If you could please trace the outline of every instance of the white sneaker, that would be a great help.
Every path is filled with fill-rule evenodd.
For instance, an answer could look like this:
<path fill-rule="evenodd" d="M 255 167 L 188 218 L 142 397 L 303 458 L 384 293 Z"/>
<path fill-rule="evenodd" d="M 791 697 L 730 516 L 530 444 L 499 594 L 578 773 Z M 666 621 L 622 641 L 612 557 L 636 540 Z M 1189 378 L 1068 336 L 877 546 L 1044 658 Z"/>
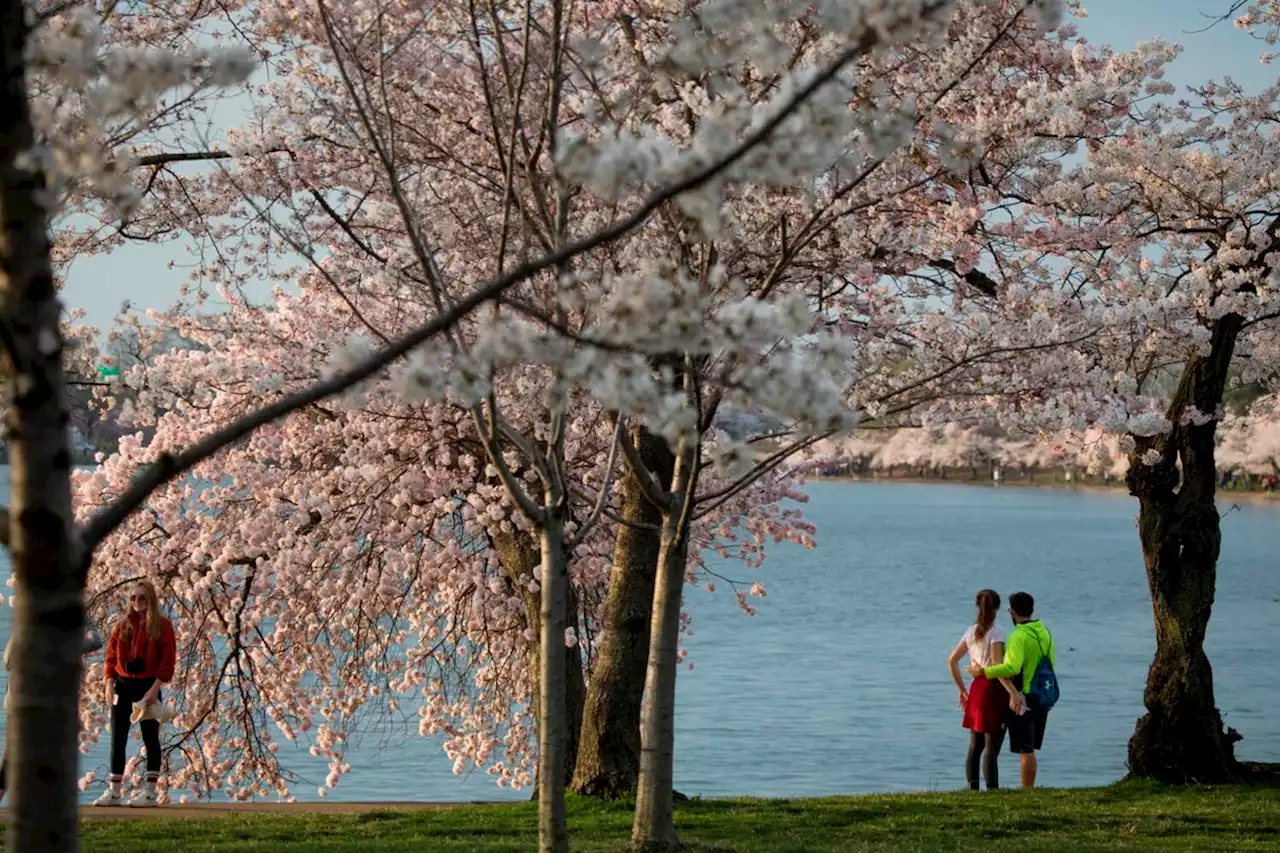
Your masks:
<path fill-rule="evenodd" d="M 148 808 L 157 806 L 157 792 L 150 789 L 146 789 L 135 792 L 128 805 L 134 807 Z"/>
<path fill-rule="evenodd" d="M 118 793 L 108 789 L 93 802 L 92 806 L 97 807 L 120 806 L 123 802 L 123 797 Z"/>

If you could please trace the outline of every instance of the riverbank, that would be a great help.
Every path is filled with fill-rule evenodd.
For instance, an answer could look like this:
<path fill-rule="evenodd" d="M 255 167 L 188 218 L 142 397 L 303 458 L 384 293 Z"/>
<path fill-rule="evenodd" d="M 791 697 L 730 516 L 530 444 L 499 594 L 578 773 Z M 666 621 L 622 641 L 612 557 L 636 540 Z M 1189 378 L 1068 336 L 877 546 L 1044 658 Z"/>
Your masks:
<path fill-rule="evenodd" d="M 1087 481 L 1071 481 L 1025 478 L 1002 480 L 930 477 L 833 475 L 829 476 L 811 475 L 805 478 L 810 482 L 827 482 L 964 486 L 982 488 L 1013 488 L 1048 489 L 1119 494 L 1127 494 L 1127 487 L 1122 480 L 1110 483 Z M 1270 492 L 1219 488 L 1216 493 L 1217 500 L 1224 502 L 1280 504 L 1280 491 Z"/>
<path fill-rule="evenodd" d="M 948 851 L 991 853 L 1134 851 L 1233 851 L 1240 853 L 1280 850 L 1280 787 L 1171 789 L 1145 784 L 1123 783 L 1098 789 L 876 795 L 798 800 L 695 800 L 677 805 L 677 829 L 691 853 L 814 853 Z M 182 849 L 198 853 L 319 853 L 420 853 L 514 853 L 535 849 L 536 811 L 532 803 L 495 805 L 365 804 L 362 811 L 325 813 L 297 808 L 285 814 L 237 810 L 217 818 L 175 820 L 178 810 L 147 810 L 141 820 L 85 820 L 82 849 L 89 853 L 159 853 Z M 631 827 L 630 804 L 570 799 L 569 816 L 572 849 L 581 853 L 621 853 L 626 849 Z"/>

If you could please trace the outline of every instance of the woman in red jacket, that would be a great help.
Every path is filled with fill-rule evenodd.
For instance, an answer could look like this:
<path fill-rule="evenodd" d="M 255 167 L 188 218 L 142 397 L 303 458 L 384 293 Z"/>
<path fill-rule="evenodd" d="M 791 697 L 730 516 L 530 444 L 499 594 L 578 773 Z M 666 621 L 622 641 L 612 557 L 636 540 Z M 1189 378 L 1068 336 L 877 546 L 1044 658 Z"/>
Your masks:
<path fill-rule="evenodd" d="M 161 687 L 171 681 L 174 675 L 176 651 L 173 624 L 161 613 L 155 587 L 148 581 L 142 580 L 134 584 L 129 594 L 129 613 L 114 627 L 107 645 L 105 669 L 107 698 L 112 707 L 110 773 L 108 790 L 94 802 L 96 806 L 121 805 L 123 800 L 122 788 L 131 715 L 135 703 L 155 704 L 161 701 Z M 143 719 L 139 723 L 146 751 L 145 788 L 134 795 L 130 806 L 156 806 L 158 781 L 162 756 L 159 738 L 159 722 L 155 719 Z"/>

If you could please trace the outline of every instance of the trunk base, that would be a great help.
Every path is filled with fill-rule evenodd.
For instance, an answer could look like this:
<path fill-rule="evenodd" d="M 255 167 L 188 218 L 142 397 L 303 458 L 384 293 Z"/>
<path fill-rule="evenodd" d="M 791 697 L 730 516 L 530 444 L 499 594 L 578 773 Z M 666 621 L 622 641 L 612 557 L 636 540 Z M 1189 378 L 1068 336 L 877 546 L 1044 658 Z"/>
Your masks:
<path fill-rule="evenodd" d="M 606 771 L 600 771 L 587 778 L 578 777 L 574 780 L 573 791 L 578 795 L 608 800 L 616 800 L 634 795 L 636 788 L 636 779 L 634 773 L 613 773 Z"/>
<path fill-rule="evenodd" d="M 1194 656 L 1192 665 L 1178 665 L 1177 655 L 1158 653 L 1149 676 L 1145 701 L 1148 711 L 1138 722 L 1128 746 L 1129 777 L 1151 779 L 1167 784 L 1218 784 L 1240 782 L 1241 768 L 1234 755 L 1233 744 L 1243 738 L 1233 729 L 1224 730 L 1220 714 L 1214 703 L 1211 668 L 1203 653 Z"/>
<path fill-rule="evenodd" d="M 1213 716 L 1218 728 L 1216 733 L 1211 729 L 1207 731 L 1202 723 L 1190 728 L 1176 726 L 1151 714 L 1144 715 L 1139 721 L 1128 746 L 1129 778 L 1151 779 L 1170 785 L 1195 784 L 1227 784 L 1241 782 L 1242 766 L 1233 758 L 1231 744 L 1243 738 L 1233 729 L 1222 730 L 1216 710 Z"/>

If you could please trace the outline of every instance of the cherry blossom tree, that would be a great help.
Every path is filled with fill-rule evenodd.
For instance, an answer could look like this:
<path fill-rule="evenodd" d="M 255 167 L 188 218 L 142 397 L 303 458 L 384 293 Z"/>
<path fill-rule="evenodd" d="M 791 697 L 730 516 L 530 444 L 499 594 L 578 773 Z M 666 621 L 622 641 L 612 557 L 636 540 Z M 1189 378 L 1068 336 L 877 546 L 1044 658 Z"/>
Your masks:
<path fill-rule="evenodd" d="M 1270 117 L 1274 114 L 1275 88 L 1252 96 L 1231 83 L 1209 83 L 1185 97 L 1118 114 L 1088 147 L 1084 161 L 1030 177 L 1018 194 L 1020 215 L 991 236 L 992 256 L 1054 258 L 1053 265 L 1038 268 L 1043 328 L 1095 330 L 1053 358 L 1024 362 L 1012 376 L 1020 387 L 1005 421 L 1039 429 L 1080 431 L 1091 425 L 1120 435 L 1130 456 L 1125 480 L 1140 504 L 1139 529 L 1156 621 L 1157 647 L 1145 697 L 1147 709 L 1128 748 L 1131 773 L 1172 781 L 1236 779 L 1240 769 L 1231 750 L 1236 733 L 1224 731 L 1213 700 L 1211 671 L 1202 644 L 1212 605 L 1220 532 L 1216 503 L 1215 431 L 1233 368 L 1248 382 L 1255 371 L 1273 367 L 1278 313 L 1272 282 L 1276 232 Z M 1143 48 L 1157 69 L 1174 48 L 1155 42 Z M 1082 43 L 1075 52 L 1082 63 L 1095 53 Z M 1150 91 L 1172 95 L 1171 87 L 1153 80 Z M 1058 121 L 1071 127 L 1075 117 L 1064 113 Z"/>
<path fill-rule="evenodd" d="M 1079 42 L 1070 54 L 1082 77 L 1093 76 L 1094 98 L 1111 99 L 1118 77 L 1141 70 L 1144 92 L 1161 99 L 1117 109 L 1102 120 L 1077 113 L 1079 101 L 1065 103 L 1043 132 L 1072 140 L 1064 154 L 1087 142 L 1076 158 L 1021 171 L 1016 186 L 971 173 L 968 183 L 982 193 L 987 212 L 968 263 L 972 276 L 1002 295 L 1030 294 L 1028 330 L 1076 342 L 988 369 L 983 407 L 1005 427 L 1026 433 L 1071 436 L 1096 428 L 1116 436 L 1128 458 L 1125 480 L 1140 504 L 1139 527 L 1157 627 L 1157 649 L 1145 697 L 1147 711 L 1129 745 L 1131 772 L 1170 781 L 1235 779 L 1242 771 L 1231 749 L 1238 733 L 1224 731 L 1213 700 L 1211 671 L 1202 646 L 1210 612 L 1221 532 L 1214 497 L 1216 428 L 1231 379 L 1247 383 L 1276 368 L 1278 310 L 1274 294 L 1275 202 L 1272 125 L 1277 89 L 1249 93 L 1233 82 L 1210 82 L 1175 101 L 1172 87 L 1160 80 L 1161 69 L 1177 49 L 1156 41 L 1123 56 Z M 954 420 L 966 420 L 975 414 L 957 405 Z M 1030 85 L 1013 100 L 1036 96 Z"/>

